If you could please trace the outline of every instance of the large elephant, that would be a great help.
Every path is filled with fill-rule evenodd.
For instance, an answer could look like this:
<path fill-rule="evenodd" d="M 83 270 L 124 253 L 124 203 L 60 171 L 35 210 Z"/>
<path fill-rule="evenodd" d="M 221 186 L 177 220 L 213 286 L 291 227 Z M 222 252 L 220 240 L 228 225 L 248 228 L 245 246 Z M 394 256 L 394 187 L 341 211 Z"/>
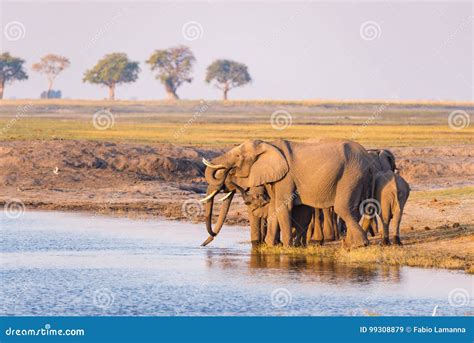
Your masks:
<path fill-rule="evenodd" d="M 293 206 L 302 204 L 315 208 L 325 208 L 334 207 L 334 211 L 345 221 L 348 230 L 345 240 L 346 247 L 358 247 L 368 245 L 366 234 L 359 224 L 360 217 L 359 204 L 370 193 L 370 159 L 366 150 L 356 142 L 344 140 L 327 139 L 300 143 L 283 140 L 274 141 L 270 143 L 259 140 L 247 141 L 216 158 L 211 162 L 204 161 L 207 166 L 205 175 L 208 185 L 207 195 L 203 200 L 206 204 L 205 208 L 206 226 L 210 236 L 202 245 L 208 244 L 218 234 L 222 227 L 236 189 L 235 184 L 244 189 L 264 185 L 271 200 L 268 217 L 268 227 L 265 242 L 271 246 L 276 243 L 277 229 L 280 229 L 283 246 L 291 246 L 291 213 Z M 221 191 L 227 192 L 214 232 L 212 228 L 212 211 L 214 198 Z"/>

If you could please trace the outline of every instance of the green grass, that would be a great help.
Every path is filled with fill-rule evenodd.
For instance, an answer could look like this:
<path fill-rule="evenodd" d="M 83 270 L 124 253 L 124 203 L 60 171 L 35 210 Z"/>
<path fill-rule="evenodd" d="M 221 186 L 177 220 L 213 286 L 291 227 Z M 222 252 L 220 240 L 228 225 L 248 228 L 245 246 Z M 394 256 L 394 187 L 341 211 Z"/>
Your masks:
<path fill-rule="evenodd" d="M 102 131 L 95 128 L 91 120 L 74 119 L 30 118 L 21 118 L 15 122 L 11 119 L 0 119 L 0 140 L 34 140 L 67 139 L 117 141 L 129 141 L 145 143 L 159 142 L 186 145 L 219 145 L 239 143 L 246 139 L 258 138 L 268 140 L 279 138 L 294 140 L 301 140 L 318 137 L 328 137 L 352 139 L 368 146 L 386 147 L 405 146 L 420 146 L 466 144 L 472 142 L 474 128 L 467 128 L 461 131 L 453 131 L 446 125 L 423 126 L 385 125 L 304 125 L 294 124 L 283 130 L 276 130 L 269 124 L 243 124 L 194 123 L 187 125 L 183 123 L 131 123 L 117 119 L 113 127 Z M 2 132 L 1 128 L 8 128 Z"/>
<path fill-rule="evenodd" d="M 413 200 L 431 199 L 435 198 L 438 199 L 452 199 L 450 200 L 468 198 L 474 199 L 474 186 L 464 186 L 466 187 L 455 188 L 451 188 L 439 190 L 423 191 L 412 192 L 410 196 Z"/>

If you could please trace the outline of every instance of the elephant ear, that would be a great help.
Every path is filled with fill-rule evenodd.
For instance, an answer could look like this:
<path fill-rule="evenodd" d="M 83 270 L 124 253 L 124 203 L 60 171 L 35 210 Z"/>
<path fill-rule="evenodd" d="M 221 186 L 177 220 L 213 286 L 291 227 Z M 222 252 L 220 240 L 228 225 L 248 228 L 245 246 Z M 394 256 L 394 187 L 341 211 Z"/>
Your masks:
<path fill-rule="evenodd" d="M 379 158 L 382 165 L 384 171 L 389 171 L 387 170 L 395 171 L 396 168 L 395 157 L 391 151 L 384 149 L 379 152 Z"/>
<path fill-rule="evenodd" d="M 249 187 L 254 187 L 278 181 L 282 179 L 287 174 L 289 169 L 287 161 L 285 157 L 281 151 L 273 145 L 264 142 L 260 142 L 257 148 L 258 155 L 251 167 L 248 179 L 248 183 Z"/>

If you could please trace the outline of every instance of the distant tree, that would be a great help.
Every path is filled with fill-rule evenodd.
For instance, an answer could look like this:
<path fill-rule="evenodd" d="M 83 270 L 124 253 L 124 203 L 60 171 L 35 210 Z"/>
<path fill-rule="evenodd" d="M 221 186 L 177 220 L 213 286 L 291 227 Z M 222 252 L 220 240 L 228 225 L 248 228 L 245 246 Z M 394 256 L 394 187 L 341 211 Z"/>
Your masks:
<path fill-rule="evenodd" d="M 54 99 L 58 99 L 62 98 L 62 94 L 61 90 L 55 90 L 49 89 L 49 90 L 41 92 L 40 97 L 42 99 L 47 99 L 45 98 Z"/>
<path fill-rule="evenodd" d="M 62 71 L 70 66 L 70 61 L 65 57 L 53 54 L 49 54 L 41 58 L 40 62 L 33 64 L 32 69 L 38 73 L 46 75 L 48 82 L 48 87 L 47 98 L 51 98 L 51 93 L 55 79 Z"/>
<path fill-rule="evenodd" d="M 137 62 L 130 61 L 125 53 L 113 53 L 105 56 L 91 69 L 85 72 L 83 82 L 88 82 L 94 84 L 99 84 L 107 86 L 109 89 L 109 100 L 115 100 L 115 86 L 124 83 L 133 83 L 138 79 L 138 75 L 140 71 L 139 63 Z"/>
<path fill-rule="evenodd" d="M 176 46 L 178 47 L 173 47 L 163 50 L 156 50 L 146 62 L 149 64 L 152 71 L 158 70 L 156 78 L 160 80 L 164 86 L 169 99 L 178 99 L 177 90 L 184 82 L 192 83 L 192 79 L 190 76 L 194 64 L 196 60 L 194 55 L 188 47 L 184 46 Z"/>
<path fill-rule="evenodd" d="M 248 83 L 252 80 L 248 71 L 248 67 L 244 64 L 230 60 L 220 59 L 215 61 L 210 65 L 208 67 L 205 81 L 208 83 L 214 82 L 216 87 L 223 91 L 223 99 L 227 101 L 228 95 L 228 91 L 236 87 L 242 86 Z"/>
<path fill-rule="evenodd" d="M 6 53 L 0 54 L 0 99 L 4 98 L 3 97 L 5 85 L 7 83 L 11 83 L 15 81 L 19 81 L 28 79 L 28 76 L 24 69 L 23 69 L 25 61 L 23 59 L 11 56 L 8 52 L 4 52 Z"/>

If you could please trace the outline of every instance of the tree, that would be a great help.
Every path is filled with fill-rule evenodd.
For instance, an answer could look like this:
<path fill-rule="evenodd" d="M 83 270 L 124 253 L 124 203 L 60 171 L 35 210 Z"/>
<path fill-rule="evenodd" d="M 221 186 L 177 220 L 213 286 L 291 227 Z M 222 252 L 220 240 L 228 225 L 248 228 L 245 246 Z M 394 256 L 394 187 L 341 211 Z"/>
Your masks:
<path fill-rule="evenodd" d="M 139 63 L 137 62 L 130 61 L 125 53 L 113 53 L 105 56 L 91 69 L 85 72 L 83 82 L 88 82 L 94 84 L 99 84 L 107 86 L 109 89 L 109 100 L 115 100 L 115 86 L 124 83 L 131 83 L 137 80 L 140 70 Z"/>
<path fill-rule="evenodd" d="M 184 82 L 192 83 L 192 79 L 190 76 L 194 64 L 196 60 L 191 50 L 185 46 L 176 46 L 178 47 L 173 47 L 163 50 L 156 50 L 146 62 L 149 64 L 152 71 L 158 70 L 156 77 L 158 79 L 163 83 L 169 99 L 178 99 L 177 90 Z"/>
<path fill-rule="evenodd" d="M 15 81 L 19 81 L 28 79 L 28 75 L 23 68 L 25 61 L 19 58 L 11 56 L 8 52 L 4 52 L 6 53 L 0 54 L 0 99 L 4 98 L 3 97 L 4 89 L 6 83 L 11 83 Z"/>
<path fill-rule="evenodd" d="M 43 57 L 42 57 L 40 62 L 33 64 L 32 69 L 38 73 L 46 75 L 48 82 L 47 98 L 51 98 L 51 93 L 55 79 L 60 73 L 70 65 L 70 61 L 65 57 L 53 54 L 49 54 Z"/>
<path fill-rule="evenodd" d="M 208 83 L 215 82 L 215 86 L 223 91 L 223 99 L 227 100 L 228 91 L 236 87 L 242 86 L 248 83 L 252 80 L 248 71 L 248 67 L 244 64 L 233 61 L 231 60 L 222 59 L 214 61 L 211 65 L 208 66 L 205 81 Z"/>

